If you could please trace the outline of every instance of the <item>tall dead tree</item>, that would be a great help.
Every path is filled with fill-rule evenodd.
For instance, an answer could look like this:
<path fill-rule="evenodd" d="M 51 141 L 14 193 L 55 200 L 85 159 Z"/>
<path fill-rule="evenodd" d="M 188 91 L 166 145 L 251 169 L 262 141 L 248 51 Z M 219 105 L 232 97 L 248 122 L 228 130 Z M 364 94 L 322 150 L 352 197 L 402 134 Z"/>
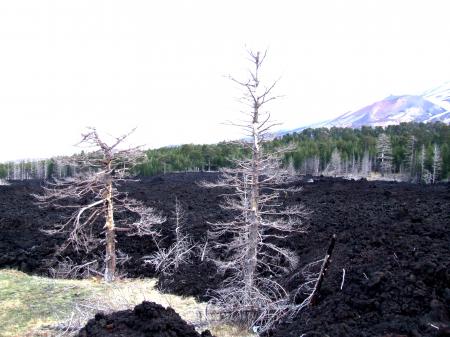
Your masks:
<path fill-rule="evenodd" d="M 101 217 L 104 221 L 103 227 L 105 250 L 105 264 L 104 279 L 108 282 L 113 281 L 116 273 L 116 232 L 125 231 L 130 235 L 155 235 L 154 224 L 162 223 L 165 219 L 155 213 L 153 209 L 145 206 L 142 202 L 128 198 L 126 194 L 118 191 L 118 184 L 130 177 L 130 170 L 144 155 L 138 147 L 120 150 L 118 148 L 132 132 L 116 138 L 111 144 L 107 144 L 99 136 L 96 128 L 89 128 L 87 133 L 83 134 L 79 145 L 84 146 L 94 151 L 67 158 L 65 164 L 79 167 L 78 174 L 73 177 L 63 180 L 56 179 L 44 186 L 44 194 L 35 196 L 41 204 L 62 208 L 76 208 L 69 219 L 50 232 L 67 232 L 69 236 L 66 246 L 71 245 L 77 250 L 83 250 L 88 252 L 104 241 L 95 236 L 96 226 L 101 225 Z M 119 212 L 125 212 L 135 220 L 134 222 L 127 219 L 119 221 L 124 227 L 118 227 L 114 215 Z M 84 204 L 85 199 L 89 202 Z"/>
<path fill-rule="evenodd" d="M 287 149 L 282 149 L 269 153 L 264 150 L 263 144 L 271 138 L 270 129 L 278 123 L 271 122 L 271 116 L 267 108 L 268 103 L 278 98 L 272 94 L 276 81 L 267 86 L 262 83 L 260 77 L 261 68 L 267 53 L 249 52 L 249 57 L 252 67 L 249 72 L 249 79 L 242 81 L 232 78 L 244 91 L 242 99 L 247 108 L 244 112 L 244 120 L 240 123 L 229 122 L 231 125 L 239 127 L 245 132 L 244 140 L 238 142 L 250 152 L 250 157 L 240 160 L 234 160 L 234 167 L 222 170 L 222 178 L 216 183 L 204 185 L 211 187 L 221 186 L 229 188 L 230 192 L 226 197 L 222 208 L 231 210 L 235 217 L 231 222 L 212 224 L 209 236 L 210 242 L 227 258 L 218 258 L 216 262 L 221 270 L 229 276 L 210 304 L 222 318 L 250 326 L 259 325 L 263 331 L 289 310 L 287 293 L 276 280 L 297 263 L 297 258 L 293 252 L 281 246 L 280 242 L 292 233 L 303 231 L 300 220 L 306 213 L 302 206 L 283 208 L 280 196 L 298 190 L 281 185 L 293 179 L 288 171 L 282 168 L 282 156 Z"/>

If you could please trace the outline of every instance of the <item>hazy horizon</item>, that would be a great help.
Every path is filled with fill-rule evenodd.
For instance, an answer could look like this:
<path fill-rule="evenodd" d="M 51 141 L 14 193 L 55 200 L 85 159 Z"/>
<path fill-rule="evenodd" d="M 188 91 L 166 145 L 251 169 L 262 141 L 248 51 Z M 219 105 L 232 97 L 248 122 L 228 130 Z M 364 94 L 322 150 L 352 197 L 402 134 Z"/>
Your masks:
<path fill-rule="evenodd" d="M 95 126 L 104 133 L 119 135 L 138 127 L 130 142 L 150 148 L 188 143 L 214 143 L 240 137 L 240 132 L 222 124 L 226 120 L 239 118 L 241 107 L 236 100 L 240 91 L 226 76 L 231 75 L 243 79 L 246 75 L 246 49 L 269 49 L 263 76 L 269 81 L 281 77 L 276 93 L 285 96 L 271 105 L 273 117 L 284 124 L 279 129 L 291 129 L 320 122 L 363 107 L 391 95 L 420 94 L 450 80 L 450 25 L 447 16 L 449 6 L 445 0 L 417 1 L 370 1 L 366 0 L 305 2 L 293 1 L 168 1 L 160 3 L 143 1 L 40 1 L 24 0 L 0 3 L 0 42 L 3 47 L 0 65 L 0 106 L 2 119 L 0 162 L 17 159 L 40 158 L 71 154 L 80 150 L 73 147 L 87 126 Z"/>

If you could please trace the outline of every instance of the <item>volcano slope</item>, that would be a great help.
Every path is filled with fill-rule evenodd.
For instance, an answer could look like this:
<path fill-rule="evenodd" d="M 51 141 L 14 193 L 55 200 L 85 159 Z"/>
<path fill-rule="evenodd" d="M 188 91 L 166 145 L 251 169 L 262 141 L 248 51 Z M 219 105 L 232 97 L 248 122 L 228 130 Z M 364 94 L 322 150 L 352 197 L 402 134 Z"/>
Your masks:
<path fill-rule="evenodd" d="M 279 337 L 302 336 L 449 336 L 450 276 L 450 184 L 425 186 L 391 182 L 348 181 L 339 179 L 319 178 L 312 183 L 298 182 L 304 191 L 283 197 L 286 204 L 304 204 L 312 213 L 305 223 L 309 228 L 308 233 L 293 236 L 285 245 L 296 250 L 300 259 L 299 268 L 324 256 L 331 235 L 337 234 L 337 242 L 331 263 L 324 282 L 318 303 L 288 322 L 278 325 L 269 335 Z M 22 182 L 0 187 L 0 267 L 13 267 L 29 272 L 44 273 L 52 260 L 56 247 L 64 241 L 62 236 L 49 237 L 39 231 L 61 220 L 65 211 L 53 209 L 40 209 L 34 204 L 30 192 L 37 193 L 41 190 L 39 182 Z M 164 240 L 169 244 L 174 221 L 171 214 L 176 196 L 185 207 L 187 231 L 199 242 L 204 242 L 209 222 L 225 221 L 232 216 L 219 207 L 224 191 L 199 187 L 196 182 L 206 179 L 214 180 L 218 175 L 203 173 L 171 174 L 145 179 L 140 182 L 127 184 L 123 187 L 134 197 L 161 211 L 169 219 L 162 227 Z M 161 283 L 161 288 L 180 294 L 189 294 L 205 299 L 208 288 L 214 289 L 220 277 L 215 274 L 212 264 L 204 263 L 187 267 Z M 142 263 L 141 257 L 152 252 L 155 248 L 151 239 L 130 237 L 120 234 L 118 238 L 118 247 L 132 258 L 123 268 L 130 276 L 153 276 L 153 270 Z M 296 270 L 285 285 L 292 290 L 302 283 L 301 277 L 295 276 Z M 78 257 L 73 252 L 67 251 L 75 261 Z"/>

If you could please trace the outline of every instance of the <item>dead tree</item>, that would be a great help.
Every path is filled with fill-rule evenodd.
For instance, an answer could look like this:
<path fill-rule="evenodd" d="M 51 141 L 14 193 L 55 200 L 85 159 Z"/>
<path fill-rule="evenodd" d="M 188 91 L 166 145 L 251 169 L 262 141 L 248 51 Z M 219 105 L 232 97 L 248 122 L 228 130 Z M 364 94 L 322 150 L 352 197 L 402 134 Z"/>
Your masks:
<path fill-rule="evenodd" d="M 271 138 L 270 129 L 278 123 L 272 122 L 270 114 L 266 109 L 269 102 L 274 101 L 277 97 L 272 94 L 276 81 L 268 86 L 263 85 L 260 79 L 260 70 L 267 53 L 249 52 L 249 57 L 253 68 L 249 72 L 249 80 L 241 81 L 231 78 L 245 91 L 242 100 L 247 106 L 244 119 L 241 123 L 230 122 L 231 125 L 240 127 L 245 133 L 245 139 L 239 142 L 250 154 L 249 158 L 234 161 L 234 167 L 222 170 L 221 179 L 216 183 L 204 183 L 209 187 L 223 186 L 229 189 L 230 193 L 225 196 L 225 201 L 222 207 L 232 211 L 236 216 L 231 222 L 211 224 L 209 239 L 215 249 L 219 250 L 225 258 L 216 259 L 219 269 L 230 276 L 225 281 L 222 287 L 210 303 L 210 313 L 215 313 L 227 320 L 251 326 L 259 325 L 262 330 L 269 328 L 289 308 L 287 292 L 275 280 L 297 264 L 297 256 L 291 251 L 278 243 L 295 232 L 303 232 L 300 220 L 306 213 L 302 206 L 284 208 L 280 197 L 299 189 L 290 188 L 282 185 L 293 179 L 288 171 L 282 168 L 282 155 L 286 153 L 286 149 L 280 149 L 269 153 L 264 150 L 264 143 Z"/>
<path fill-rule="evenodd" d="M 148 256 L 143 257 L 145 263 L 152 265 L 158 273 L 169 275 L 179 269 L 180 265 L 188 263 L 192 256 L 199 249 L 198 245 L 194 244 L 185 229 L 185 212 L 178 199 L 175 199 L 175 209 L 173 213 L 175 222 L 175 226 L 174 230 L 175 234 L 175 242 L 167 248 L 161 248 L 161 244 L 157 243 L 158 250 L 154 253 Z"/>
<path fill-rule="evenodd" d="M 293 298 L 295 302 L 300 302 L 295 307 L 296 311 L 294 313 L 299 311 L 308 306 L 311 306 L 316 304 L 325 275 L 331 260 L 332 253 L 336 242 L 336 235 L 334 234 L 331 239 L 325 256 L 324 258 L 310 263 L 305 266 L 298 272 L 291 276 L 291 280 L 296 279 L 300 276 L 302 276 L 304 280 L 294 293 Z"/>
<path fill-rule="evenodd" d="M 295 176 L 297 174 L 294 164 L 293 158 L 294 157 L 290 156 L 288 162 L 287 168 L 287 172 L 292 176 Z"/>
<path fill-rule="evenodd" d="M 367 149 L 364 153 L 361 164 L 361 176 L 367 178 L 370 174 L 372 170 L 371 160 L 369 154 L 368 150 Z"/>
<path fill-rule="evenodd" d="M 377 158 L 379 162 L 380 171 L 383 177 L 392 173 L 392 159 L 393 161 L 391 142 L 389 138 L 386 134 L 382 133 L 378 137 L 376 145 L 377 151 Z"/>
<path fill-rule="evenodd" d="M 106 250 L 104 278 L 107 283 L 113 281 L 116 273 L 116 232 L 125 231 L 130 235 L 156 235 L 153 225 L 162 223 L 166 220 L 155 213 L 153 209 L 146 206 L 141 202 L 127 197 L 126 193 L 119 192 L 118 186 L 121 182 L 130 177 L 130 169 L 144 156 L 140 148 L 117 149 L 133 131 L 117 138 L 110 144 L 105 143 L 99 136 L 95 128 L 89 128 L 87 133 L 83 134 L 79 145 L 88 147 L 92 152 L 80 154 L 67 159 L 65 164 L 72 165 L 79 167 L 77 175 L 64 180 L 55 179 L 44 186 L 44 194 L 35 196 L 42 205 L 51 205 L 58 208 L 71 208 L 75 210 L 67 221 L 59 225 L 48 233 L 67 232 L 69 236 L 64 248 L 70 245 L 77 250 L 90 251 L 99 244 L 104 242 Z M 117 227 L 114 215 L 119 212 L 123 212 L 131 216 L 134 222 L 127 219 L 118 222 L 124 227 Z M 102 223 L 100 218 L 104 219 L 103 231 L 104 235 L 104 240 L 97 239 L 95 227 Z"/>
<path fill-rule="evenodd" d="M 429 184 L 432 182 L 432 172 L 431 172 L 426 168 L 427 152 L 426 154 L 425 144 L 422 144 L 422 146 L 419 158 L 420 160 L 420 165 L 421 171 L 420 175 L 422 183 Z"/>
<path fill-rule="evenodd" d="M 409 176 L 409 180 L 411 181 L 415 181 L 416 175 L 416 146 L 417 142 L 416 137 L 412 135 L 408 140 L 408 143 L 406 144 L 405 155 L 404 165 L 407 172 Z"/>
<path fill-rule="evenodd" d="M 442 166 L 442 158 L 439 146 L 436 144 L 434 144 L 433 152 L 432 171 L 432 182 L 433 184 L 439 181 L 439 177 L 441 172 Z"/>
<path fill-rule="evenodd" d="M 331 157 L 330 162 L 326 170 L 327 172 L 328 173 L 335 177 L 340 176 L 342 173 L 342 162 L 341 155 L 338 149 L 336 148 L 335 148 L 332 153 Z"/>

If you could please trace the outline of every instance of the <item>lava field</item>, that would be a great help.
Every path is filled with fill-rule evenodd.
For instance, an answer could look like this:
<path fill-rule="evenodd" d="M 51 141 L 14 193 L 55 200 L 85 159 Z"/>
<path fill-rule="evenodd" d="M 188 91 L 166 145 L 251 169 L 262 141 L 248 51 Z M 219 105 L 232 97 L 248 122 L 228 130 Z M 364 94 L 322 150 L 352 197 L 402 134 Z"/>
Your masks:
<path fill-rule="evenodd" d="M 300 313 L 291 321 L 282 323 L 267 334 L 274 337 L 323 336 L 450 336 L 450 184 L 439 184 L 426 186 L 392 182 L 358 181 L 317 177 L 312 184 L 305 179 L 295 184 L 303 187 L 301 192 L 283 196 L 283 202 L 288 205 L 303 204 L 311 213 L 304 223 L 308 229 L 307 233 L 293 235 L 285 245 L 298 252 L 299 268 L 324 256 L 331 236 L 336 233 L 337 239 L 331 263 L 326 275 L 317 304 Z M 48 267 L 55 263 L 55 253 L 64 240 L 61 235 L 49 236 L 41 230 L 50 228 L 67 216 L 64 210 L 52 208 L 39 208 L 31 194 L 41 192 L 41 183 L 36 181 L 23 181 L 0 187 L 0 268 L 16 268 L 29 273 L 46 274 Z M 219 189 L 207 189 L 199 186 L 198 181 L 216 179 L 217 173 L 174 173 L 127 183 L 122 187 L 132 197 L 143 201 L 169 218 L 161 227 L 163 236 L 169 244 L 174 221 L 172 214 L 176 197 L 185 208 L 187 232 L 198 242 L 204 242 L 209 223 L 228 220 L 232 215 L 219 207 L 224 191 Z M 193 295 L 201 299 L 207 299 L 209 289 L 214 289 L 220 281 L 212 262 L 203 262 L 180 269 L 171 279 L 162 278 L 159 283 L 160 289 L 183 295 Z M 129 237 L 119 232 L 117 247 L 131 258 L 121 269 L 131 277 L 155 275 L 153 269 L 143 263 L 142 258 L 155 250 L 155 244 L 150 238 Z M 302 280 L 287 276 L 289 289 L 294 289 Z M 66 251 L 73 260 L 82 259 L 74 251 Z"/>

